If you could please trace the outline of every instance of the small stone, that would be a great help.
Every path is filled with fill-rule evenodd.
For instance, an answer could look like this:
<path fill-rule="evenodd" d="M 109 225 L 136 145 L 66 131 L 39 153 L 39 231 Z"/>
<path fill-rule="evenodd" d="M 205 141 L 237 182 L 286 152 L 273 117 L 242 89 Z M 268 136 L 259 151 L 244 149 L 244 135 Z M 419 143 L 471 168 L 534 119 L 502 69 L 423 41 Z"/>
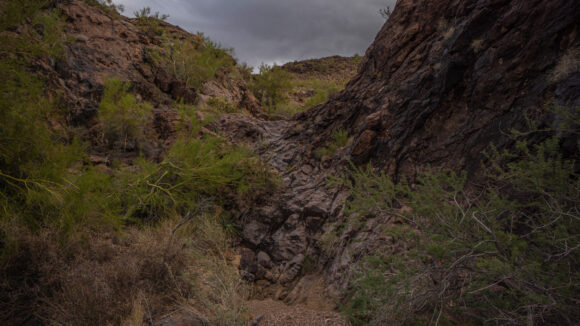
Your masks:
<path fill-rule="evenodd" d="M 260 251 L 257 256 L 257 260 L 259 265 L 265 267 L 270 268 L 272 265 L 271 259 L 269 255 L 266 253 L 262 251 Z"/>
<path fill-rule="evenodd" d="M 264 238 L 267 232 L 267 227 L 261 224 L 256 221 L 250 221 L 244 228 L 242 233 L 242 237 L 246 240 L 252 244 L 256 246 L 260 244 Z"/>

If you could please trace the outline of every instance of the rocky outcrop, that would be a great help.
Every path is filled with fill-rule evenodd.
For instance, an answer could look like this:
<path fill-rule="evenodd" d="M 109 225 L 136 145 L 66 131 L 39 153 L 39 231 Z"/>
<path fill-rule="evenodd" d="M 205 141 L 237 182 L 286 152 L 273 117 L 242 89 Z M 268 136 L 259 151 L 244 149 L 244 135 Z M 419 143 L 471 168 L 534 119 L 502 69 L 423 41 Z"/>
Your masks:
<path fill-rule="evenodd" d="M 380 231 L 380 226 L 400 222 L 392 217 L 366 216 L 361 225 L 338 231 L 336 222 L 344 221 L 344 203 L 348 195 L 345 191 L 327 186 L 327 176 L 337 171 L 350 160 L 357 164 L 372 163 L 392 176 L 413 176 L 426 165 L 476 172 L 482 158 L 481 153 L 491 142 L 502 149 L 512 144 L 511 129 L 526 129 L 526 117 L 539 121 L 538 128 L 554 128 L 555 115 L 544 107 L 551 103 L 570 109 L 580 106 L 580 70 L 578 66 L 580 44 L 580 3 L 576 1 L 507 0 L 459 1 L 401 0 L 367 52 L 357 75 L 340 94 L 324 104 L 298 115 L 293 121 L 265 123 L 244 119 L 245 130 L 253 130 L 262 139 L 261 154 L 282 177 L 284 187 L 276 197 L 247 212 L 242 244 L 256 254 L 247 256 L 256 272 L 251 276 L 276 296 L 292 300 L 291 291 L 302 275 L 314 272 L 322 273 L 330 286 L 327 290 L 332 291 L 345 286 L 353 263 L 377 250 L 400 251 L 399 245 Z M 317 148 L 328 146 L 332 139 L 332 132 L 339 129 L 347 130 L 351 138 L 348 144 L 330 156 L 320 158 L 315 155 Z M 326 235 L 335 234 L 330 246 L 331 254 L 325 253 L 321 239 Z M 239 119 L 232 116 L 221 120 L 224 132 Z M 574 145 L 578 135 L 565 135 Z"/>
<path fill-rule="evenodd" d="M 354 138 L 345 155 L 359 164 L 370 161 L 393 175 L 414 175 L 418 169 L 427 164 L 455 169 L 476 170 L 481 158 L 480 153 L 492 142 L 501 147 L 510 145 L 510 128 L 525 129 L 525 116 L 541 121 L 540 125 L 548 126 L 553 124 L 554 116 L 543 109 L 546 104 L 554 103 L 571 109 L 579 105 L 580 73 L 577 66 L 565 63 L 565 56 L 574 56 L 577 63 L 580 43 L 580 2 L 567 0 L 545 1 L 514 0 L 460 1 L 455 0 L 433 1 L 401 0 L 367 52 L 358 75 L 349 83 L 342 94 L 324 105 L 304 113 L 297 119 L 305 125 L 304 130 L 297 138 L 314 148 L 329 142 L 331 131 L 343 127 Z M 556 78 L 555 72 L 570 70 Z"/>
<path fill-rule="evenodd" d="M 50 90 L 65 102 L 69 110 L 69 124 L 90 128 L 94 126 L 96 115 L 106 79 L 117 78 L 127 82 L 131 85 L 130 91 L 138 96 L 138 100 L 148 101 L 154 108 L 150 129 L 154 129 L 160 148 L 174 136 L 173 126 L 178 117 L 172 106 L 178 99 L 190 104 L 197 104 L 208 96 L 220 96 L 230 103 L 233 108 L 247 111 L 260 115 L 262 111 L 259 103 L 241 80 L 232 80 L 227 76 L 219 76 L 215 81 L 207 82 L 198 89 L 188 85 L 157 62 L 151 54 L 162 49 L 162 40 L 160 36 L 136 25 L 135 20 L 110 13 L 80 1 L 56 1 L 66 19 L 65 36 L 68 40 L 65 44 L 63 56 L 55 62 L 42 61 L 38 62 L 39 67 L 48 78 Z M 165 34 L 178 39 L 196 39 L 200 36 L 190 34 L 180 28 L 160 21 Z"/>

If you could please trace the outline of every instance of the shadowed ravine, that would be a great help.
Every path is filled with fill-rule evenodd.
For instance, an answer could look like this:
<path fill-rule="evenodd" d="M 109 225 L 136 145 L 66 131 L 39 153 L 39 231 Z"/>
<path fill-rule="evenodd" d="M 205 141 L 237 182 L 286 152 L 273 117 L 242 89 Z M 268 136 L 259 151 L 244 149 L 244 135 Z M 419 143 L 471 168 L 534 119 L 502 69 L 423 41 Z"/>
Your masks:
<path fill-rule="evenodd" d="M 232 52 L 201 34 L 194 35 L 164 21 L 164 16 L 145 9 L 132 18 L 121 16 L 113 2 L 97 0 L 0 0 L 0 106 L 0 323 L 8 325 L 389 325 L 575 325 L 579 319 L 580 205 L 580 0 L 400 0 L 364 56 L 320 58 L 253 70 L 235 61 Z"/>

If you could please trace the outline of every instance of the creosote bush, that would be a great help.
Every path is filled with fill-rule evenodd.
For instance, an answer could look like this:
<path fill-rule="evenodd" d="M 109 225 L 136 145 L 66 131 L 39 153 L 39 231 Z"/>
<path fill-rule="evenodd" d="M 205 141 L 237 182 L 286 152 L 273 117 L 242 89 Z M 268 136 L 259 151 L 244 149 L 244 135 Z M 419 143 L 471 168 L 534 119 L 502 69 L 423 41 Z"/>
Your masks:
<path fill-rule="evenodd" d="M 139 103 L 135 97 L 127 92 L 129 88 L 129 84 L 118 79 L 110 79 L 105 82 L 105 88 L 102 100 L 99 106 L 98 119 L 101 124 L 102 128 L 103 141 L 109 148 L 123 151 L 132 150 L 136 150 L 145 140 L 144 130 L 151 117 L 151 107 L 145 103 Z"/>
<path fill-rule="evenodd" d="M 295 63 L 289 67 L 289 71 L 303 71 L 295 73 L 290 73 L 282 67 L 262 64 L 259 68 L 259 73 L 252 76 L 249 85 L 263 105 L 273 117 L 289 117 L 310 108 L 328 101 L 330 97 L 342 90 L 351 76 L 346 72 L 350 64 L 342 63 L 333 64 L 323 60 L 310 60 L 303 62 Z M 359 63 L 360 58 L 353 58 L 352 65 Z"/>
<path fill-rule="evenodd" d="M 572 157 L 564 157 L 560 149 L 562 138 L 555 136 L 534 146 L 520 140 L 513 152 L 500 152 L 492 148 L 488 154 L 484 182 L 467 187 L 465 173 L 432 170 L 424 172 L 412 186 L 404 182 L 395 185 L 387 175 L 374 173 L 371 168 L 354 168 L 351 176 L 342 182 L 352 188 L 348 211 L 363 216 L 370 214 L 391 214 L 405 222 L 386 229 L 386 234 L 406 243 L 408 248 L 404 253 L 383 252 L 363 260 L 355 270 L 344 311 L 353 323 L 377 325 L 446 324 L 511 324 L 515 325 L 544 324 L 573 325 L 580 317 L 578 306 L 580 245 L 579 178 L 577 171 L 578 147 Z M 568 127 L 572 127 L 567 133 L 578 133 L 579 120 L 576 113 Z"/>

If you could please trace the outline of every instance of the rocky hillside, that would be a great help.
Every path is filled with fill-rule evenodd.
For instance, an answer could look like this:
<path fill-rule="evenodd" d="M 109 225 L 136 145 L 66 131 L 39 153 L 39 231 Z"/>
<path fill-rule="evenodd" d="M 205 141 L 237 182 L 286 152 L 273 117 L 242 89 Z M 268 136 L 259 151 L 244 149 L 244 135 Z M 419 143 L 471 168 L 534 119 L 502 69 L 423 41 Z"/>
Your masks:
<path fill-rule="evenodd" d="M 320 79 L 335 80 L 335 81 L 348 80 L 352 79 L 356 73 L 362 57 L 358 56 L 350 57 L 331 56 L 331 57 L 290 62 L 283 65 L 282 69 L 288 72 L 301 76 L 309 76 L 316 77 Z"/>
<path fill-rule="evenodd" d="M 177 325 L 185 320 L 189 324 L 243 325 L 252 318 L 246 311 L 247 286 L 237 273 L 237 253 L 232 248 L 236 217 L 241 207 L 275 188 L 276 179 L 248 148 L 235 146 L 205 127 L 208 122 L 227 112 L 261 115 L 261 107 L 246 85 L 246 70 L 236 64 L 229 52 L 201 34 L 192 35 L 163 21 L 163 16 L 146 12 L 135 20 L 120 16 L 110 1 L 66 1 L 0 0 L 0 145 L 0 323 L 4 325 Z"/>
<path fill-rule="evenodd" d="M 508 145 L 510 128 L 525 129 L 525 116 L 540 120 L 540 128 L 554 125 L 555 115 L 545 114 L 544 106 L 553 104 L 572 108 L 578 106 L 578 2 L 561 0 L 556 2 L 536 1 L 458 1 L 433 2 L 399 1 L 395 10 L 365 55 L 359 73 L 340 96 L 323 106 L 302 115 L 298 120 L 304 122 L 305 132 L 300 134 L 314 147 L 322 145 L 329 140 L 332 130 L 345 128 L 354 139 L 344 154 L 359 163 L 371 162 L 393 175 L 414 175 L 417 169 L 428 164 L 472 171 L 476 169 L 481 159 L 480 153 L 492 142 L 501 147 Z"/>
<path fill-rule="evenodd" d="M 262 68 L 258 76 L 237 65 L 229 51 L 200 34 L 192 35 L 163 21 L 163 16 L 145 11 L 134 20 L 120 16 L 109 1 L 64 1 L 0 0 L 0 72 L 7 77 L 0 81 L 0 305 L 0 319 L 4 324 L 139 325 L 301 325 L 305 323 L 339 325 L 478 324 L 541 325 L 574 325 L 579 318 L 580 223 L 579 206 L 580 2 L 563 0 L 401 0 L 362 59 L 333 57 Z"/>
<path fill-rule="evenodd" d="M 304 110 L 325 102 L 331 97 L 343 89 L 347 82 L 355 76 L 362 57 L 344 57 L 334 56 L 332 57 L 291 62 L 283 65 L 281 69 L 289 73 L 292 85 L 292 89 L 288 91 L 288 97 L 290 102 L 290 106 L 295 106 L 302 110 Z"/>
<path fill-rule="evenodd" d="M 172 107 L 175 102 L 181 100 L 186 104 L 199 104 L 215 98 L 223 99 L 231 111 L 244 110 L 260 115 L 261 109 L 260 104 L 252 94 L 238 71 L 233 58 L 224 50 L 211 48 L 217 45 L 200 35 L 192 35 L 179 28 L 157 19 L 143 20 L 126 18 L 110 11 L 104 10 L 81 1 L 74 1 L 57 5 L 66 17 L 65 36 L 69 41 L 64 46 L 65 55 L 54 62 L 39 62 L 50 83 L 49 88 L 58 96 L 62 97 L 70 109 L 70 123 L 88 128 L 99 128 L 94 124 L 106 79 L 120 79 L 130 84 L 131 92 L 137 94 L 140 99 L 154 105 L 152 126 L 159 139 L 150 155 L 159 156 L 172 138 L 176 112 Z M 216 51 L 214 67 L 197 67 L 195 60 L 185 61 L 184 56 L 194 57 L 197 50 L 202 54 L 209 48 Z M 182 64 L 175 64 L 179 59 Z"/>
<path fill-rule="evenodd" d="M 465 216 L 473 202 L 468 185 L 476 181 L 503 194 L 517 205 L 526 205 L 524 198 L 537 198 L 537 192 L 512 193 L 519 185 L 507 185 L 504 178 L 535 172 L 538 166 L 511 165 L 502 170 L 501 179 L 471 179 L 487 172 L 486 165 L 498 167 L 497 157 L 483 155 L 483 151 L 511 150 L 515 144 L 528 144 L 518 163 L 533 152 L 533 143 L 544 149 L 546 138 L 557 143 L 557 157 L 575 159 L 578 155 L 577 109 L 580 103 L 579 37 L 580 5 L 575 1 L 420 1 L 404 0 L 400 2 L 368 50 L 356 75 L 342 92 L 325 103 L 296 116 L 293 120 L 266 124 L 251 119 L 223 118 L 220 130 L 251 130 L 263 143 L 262 154 L 281 174 L 286 187 L 275 199 L 249 212 L 242 234 L 244 247 L 242 266 L 262 286 L 265 295 L 274 295 L 289 302 L 308 302 L 310 289 L 323 278 L 328 286 L 325 290 L 329 297 L 345 295 L 344 289 L 351 291 L 347 299 L 351 321 L 362 324 L 399 324 L 410 318 L 439 318 L 445 309 L 444 318 L 453 323 L 462 323 L 450 312 L 460 294 L 446 288 L 448 279 L 428 272 L 434 266 L 418 264 L 417 270 L 408 271 L 416 296 L 394 296 L 404 292 L 396 281 L 403 266 L 412 266 L 409 255 L 421 255 L 421 246 L 416 247 L 409 240 L 421 234 L 430 247 L 453 251 L 448 243 L 429 242 L 427 235 L 433 233 L 452 242 L 460 239 L 458 234 L 446 234 L 416 212 L 438 216 L 452 212 Z M 534 273 L 521 266 L 499 277 L 489 270 L 478 277 L 491 278 L 470 291 L 478 294 L 493 289 L 487 298 L 493 297 L 514 311 L 500 310 L 499 315 L 475 307 L 492 307 L 478 296 L 466 313 L 514 324 L 545 317 L 569 325 L 578 315 L 578 309 L 554 311 L 536 301 L 528 317 L 522 316 L 520 303 L 507 302 L 503 294 L 512 289 L 524 296 L 537 292 L 524 285 L 529 279 L 506 284 L 502 281 L 515 273 Z M 463 247 L 465 255 L 446 262 L 454 268 L 468 260 L 462 271 L 444 270 L 456 282 L 466 282 L 474 263 L 467 259 L 482 244 L 475 242 Z M 574 185 L 578 166 L 566 161 L 572 168 L 564 173 L 572 178 L 558 180 L 568 185 L 572 201 L 562 205 L 576 212 L 571 220 L 567 219 L 563 227 L 578 231 L 576 206 L 578 195 Z M 496 232 L 506 232 L 501 222 L 494 231 L 474 217 L 474 231 L 464 236 L 466 242 L 496 237 L 492 242 L 500 246 Z M 423 174 L 431 168 L 466 172 L 469 179 L 451 179 L 431 179 Z M 352 171 L 350 180 L 335 182 L 350 162 L 359 167 L 371 162 L 372 168 Z M 412 180 L 419 178 L 420 183 L 409 188 L 389 183 L 390 178 Z M 419 207 L 430 202 L 443 203 L 452 202 L 443 213 L 435 206 Z M 534 217 L 530 225 L 521 228 L 542 229 L 542 217 Z M 468 228 L 452 221 L 440 220 L 446 227 L 455 226 L 454 230 Z M 407 304 L 408 310 L 395 310 L 395 297 Z M 465 188 L 461 198 L 446 191 Z M 541 172 L 542 177 L 555 182 L 552 172 Z M 540 261 L 529 264 L 544 264 L 551 258 L 547 255 Z M 433 251 L 424 252 L 426 260 L 433 259 Z M 365 257 L 373 257 L 375 265 L 367 265 Z M 511 258 L 491 257 L 488 263 Z M 533 156 L 528 160 L 542 162 L 545 158 Z M 529 248 L 544 246 L 533 240 Z M 555 216 L 550 224 L 563 217 L 554 211 Z M 392 202 L 397 193 L 406 198 Z M 468 291 L 461 286 L 453 285 L 455 290 Z M 513 216 L 529 215 L 518 210 Z M 432 279 L 420 283 L 422 276 Z M 487 234 L 476 236 L 483 228 Z M 233 139 L 244 140 L 238 133 Z M 544 268 L 559 268 L 549 264 Z"/>

